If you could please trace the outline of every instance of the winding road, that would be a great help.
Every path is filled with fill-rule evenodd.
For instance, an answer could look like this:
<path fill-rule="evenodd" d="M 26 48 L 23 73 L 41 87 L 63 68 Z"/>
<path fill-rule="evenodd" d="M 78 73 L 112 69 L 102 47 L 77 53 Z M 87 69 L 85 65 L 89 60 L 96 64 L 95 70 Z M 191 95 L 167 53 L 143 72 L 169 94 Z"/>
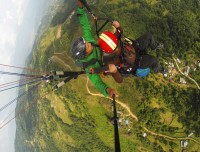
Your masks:
<path fill-rule="evenodd" d="M 157 133 L 156 133 L 152 131 L 151 131 L 145 127 L 143 127 L 144 130 L 150 134 L 154 136 L 157 136 L 165 138 L 171 140 L 191 140 L 196 143 L 200 145 L 200 142 L 196 140 L 193 138 L 185 137 L 187 138 L 182 137 L 184 138 L 178 137 L 173 137 Z M 139 120 L 137 116 L 131 112 L 130 108 L 125 104 L 121 102 L 118 100 L 116 100 L 117 103 L 127 110 L 130 115 L 133 119 L 138 122 Z M 88 85 L 89 81 L 88 77 L 87 79 L 86 86 L 87 91 L 90 95 L 95 96 L 104 97 L 104 96 L 101 94 L 92 93 L 89 89 Z M 109 97 L 105 97 L 106 98 L 111 100 L 113 99 Z"/>
<path fill-rule="evenodd" d="M 138 121 L 138 117 L 132 113 L 130 109 L 127 105 L 123 103 L 118 100 L 116 100 L 117 103 L 127 110 L 131 117 L 135 119 L 137 121 Z M 87 77 L 86 87 L 87 91 L 90 95 L 104 97 L 103 95 L 102 94 L 98 94 L 92 93 L 91 92 L 89 89 L 88 84 L 89 80 Z M 111 100 L 113 99 L 109 97 L 105 97 L 106 98 Z"/>
<path fill-rule="evenodd" d="M 173 56 L 173 59 L 176 65 L 179 72 L 186 77 L 195 83 L 198 89 L 200 90 L 200 87 L 196 81 L 189 76 L 184 74 L 180 69 L 180 68 L 175 58 Z"/>

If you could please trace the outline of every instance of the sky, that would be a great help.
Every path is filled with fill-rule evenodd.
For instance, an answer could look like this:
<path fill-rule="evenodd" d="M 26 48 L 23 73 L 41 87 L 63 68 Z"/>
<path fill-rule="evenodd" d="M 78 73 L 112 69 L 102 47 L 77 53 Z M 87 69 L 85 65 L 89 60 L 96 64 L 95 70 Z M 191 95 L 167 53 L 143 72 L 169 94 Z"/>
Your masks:
<path fill-rule="evenodd" d="M 28 56 L 31 52 L 37 30 L 38 30 L 39 24 L 45 12 L 45 8 L 47 8 L 49 4 L 48 0 L 41 0 L 37 1 L 33 0 L 0 0 L 0 64 L 12 65 L 20 67 L 25 67 L 25 62 Z M 14 144 L 16 128 L 15 120 L 14 120 L 0 130 L 0 152 L 14 152 Z M 0 90 L 0 104 L 0 108 L 17 97 L 18 93 L 18 89 L 10 89 L 12 90 L 1 92 Z M 0 111 L 0 127 L 2 123 L 9 114 L 13 114 L 6 120 L 8 120 L 14 116 L 14 112 L 16 104 L 15 103 L 2 111 Z M 0 89 L 2 91 L 2 84 L 9 82 L 15 81 L 19 79 L 19 77 L 13 76 L 4 75 L 0 74 Z M 0 65 L 0 71 L 12 72 L 19 73 L 23 70 Z"/>

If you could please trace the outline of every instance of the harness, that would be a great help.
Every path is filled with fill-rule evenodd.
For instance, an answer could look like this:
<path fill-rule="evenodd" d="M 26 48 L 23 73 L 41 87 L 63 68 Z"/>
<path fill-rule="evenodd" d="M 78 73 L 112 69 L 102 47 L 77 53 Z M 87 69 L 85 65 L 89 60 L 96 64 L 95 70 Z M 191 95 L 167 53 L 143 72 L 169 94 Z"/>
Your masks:
<path fill-rule="evenodd" d="M 82 62 L 78 60 L 75 61 L 75 64 L 80 67 L 84 69 L 85 69 L 90 66 L 93 65 L 98 62 L 101 66 L 102 65 L 102 61 L 98 60 L 98 55 L 96 49 L 96 47 L 100 47 L 99 46 L 99 45 L 92 43 L 91 43 L 93 47 L 94 45 L 95 48 L 96 58 L 92 58 L 91 60 L 84 62 Z"/>
<path fill-rule="evenodd" d="M 127 38 L 123 38 L 123 40 L 120 40 L 121 46 L 121 53 L 120 58 L 121 56 L 121 62 L 118 67 L 118 71 L 125 76 L 127 76 L 131 74 L 135 75 L 135 73 L 138 67 L 136 63 L 137 59 L 137 54 L 135 51 L 134 53 L 132 52 L 134 48 L 132 44 L 133 44 L 133 41 L 131 39 Z M 128 55 L 134 55 L 136 56 L 135 61 L 131 63 L 132 62 L 129 62 L 127 58 L 130 56 Z"/>
<path fill-rule="evenodd" d="M 96 62 L 100 62 L 95 58 L 91 59 L 90 61 L 84 62 L 79 63 L 81 62 L 77 63 L 81 65 L 80 66 L 84 69 L 96 63 Z"/>

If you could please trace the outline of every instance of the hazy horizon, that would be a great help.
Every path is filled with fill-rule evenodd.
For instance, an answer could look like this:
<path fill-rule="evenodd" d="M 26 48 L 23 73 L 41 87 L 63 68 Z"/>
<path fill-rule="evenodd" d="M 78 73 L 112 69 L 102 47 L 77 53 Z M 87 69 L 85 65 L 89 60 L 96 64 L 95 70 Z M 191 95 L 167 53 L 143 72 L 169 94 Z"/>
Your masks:
<path fill-rule="evenodd" d="M 25 67 L 25 62 L 32 49 L 37 31 L 41 20 L 44 14 L 46 9 L 50 5 L 52 1 L 43 0 L 39 1 L 29 0 L 2 0 L 0 3 L 0 7 L 1 11 L 0 16 L 0 33 L 1 31 L 0 40 L 0 64 L 13 65 L 20 67 Z M 15 151 L 15 144 L 14 146 L 16 128 L 15 119 L 13 121 L 4 127 L 0 131 L 0 148 L 2 152 L 11 152 Z M 4 92 L 0 92 L 1 101 L 0 103 L 0 107 L 2 107 L 9 102 L 16 98 L 18 93 L 17 89 L 13 89 Z M 8 118 L 8 120 L 14 116 L 15 105 L 16 107 L 16 102 L 4 110 L 0 112 L 0 122 L 3 122 L 8 115 L 12 112 L 12 116 Z M 15 76 L 2 75 L 1 73 L 0 80 L 0 85 L 8 82 L 15 81 L 20 78 Z M 0 71 L 15 72 L 19 73 L 23 71 L 20 69 L 11 68 L 0 65 Z"/>

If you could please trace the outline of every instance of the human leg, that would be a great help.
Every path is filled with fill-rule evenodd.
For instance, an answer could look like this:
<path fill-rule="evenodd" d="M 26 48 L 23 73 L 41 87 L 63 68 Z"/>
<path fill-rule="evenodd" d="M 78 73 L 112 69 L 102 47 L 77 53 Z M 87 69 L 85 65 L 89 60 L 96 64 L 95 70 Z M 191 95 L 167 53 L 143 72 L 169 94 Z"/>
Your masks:
<path fill-rule="evenodd" d="M 141 68 L 150 68 L 156 73 L 161 72 L 162 68 L 163 67 L 159 65 L 158 60 L 156 57 L 146 54 L 147 55 L 143 55 L 140 57 L 140 61 L 138 63 L 138 67 Z"/>
<path fill-rule="evenodd" d="M 149 47 L 153 50 L 158 48 L 162 48 L 163 46 L 162 44 L 155 41 L 151 33 L 149 32 L 146 33 L 138 38 L 134 41 L 133 46 L 138 52 L 139 57 L 140 56 L 144 54 L 147 54 L 147 48 Z"/>

